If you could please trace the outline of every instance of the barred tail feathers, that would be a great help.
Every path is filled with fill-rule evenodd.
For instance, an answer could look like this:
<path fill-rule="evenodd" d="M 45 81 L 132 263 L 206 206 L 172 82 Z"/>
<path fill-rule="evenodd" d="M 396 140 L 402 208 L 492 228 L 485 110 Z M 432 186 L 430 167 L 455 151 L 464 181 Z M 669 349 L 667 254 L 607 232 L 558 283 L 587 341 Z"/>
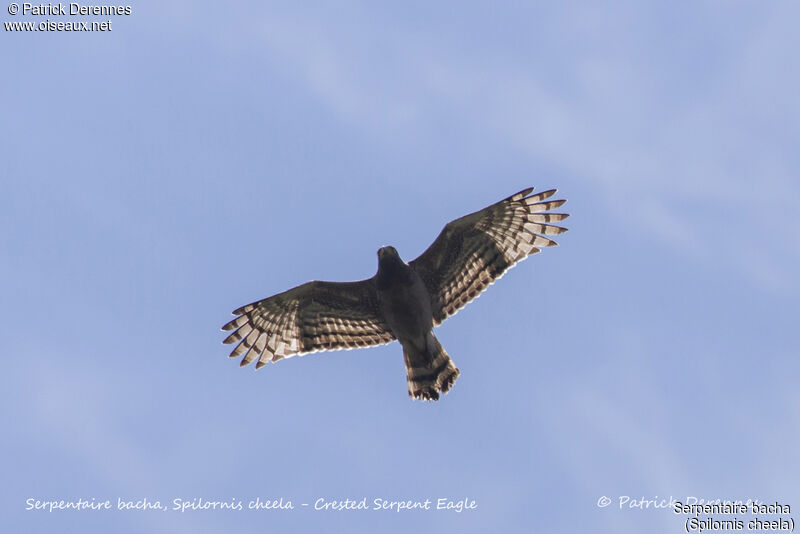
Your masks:
<path fill-rule="evenodd" d="M 403 349 L 406 368 L 409 394 L 412 398 L 423 400 L 439 400 L 440 393 L 447 393 L 454 384 L 460 372 L 434 335 L 430 333 L 426 337 L 425 349 L 419 352 L 410 346 L 404 346 Z"/>

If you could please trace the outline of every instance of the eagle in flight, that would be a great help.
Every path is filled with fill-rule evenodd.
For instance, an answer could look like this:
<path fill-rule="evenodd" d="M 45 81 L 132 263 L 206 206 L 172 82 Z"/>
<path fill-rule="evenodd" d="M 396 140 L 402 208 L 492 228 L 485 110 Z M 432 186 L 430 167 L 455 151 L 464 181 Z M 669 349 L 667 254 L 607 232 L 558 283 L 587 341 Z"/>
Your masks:
<path fill-rule="evenodd" d="M 546 236 L 564 233 L 567 229 L 547 223 L 564 220 L 569 214 L 550 212 L 567 200 L 546 200 L 556 193 L 554 189 L 531 195 L 533 188 L 528 188 L 481 210 L 449 222 L 428 249 L 413 261 L 405 263 L 393 246 L 378 249 L 378 272 L 369 279 L 352 282 L 311 281 L 284 292 L 239 308 L 232 313 L 237 316 L 221 328 L 226 331 L 234 330 L 222 343 L 238 343 L 229 356 L 242 356 L 241 366 L 257 361 L 256 368 L 296 355 L 326 350 L 359 348 L 383 344 L 398 340 L 403 348 L 409 395 L 415 399 L 436 400 L 453 386 L 460 372 L 433 333 L 433 329 L 474 299 L 516 263 L 557 243 Z"/>

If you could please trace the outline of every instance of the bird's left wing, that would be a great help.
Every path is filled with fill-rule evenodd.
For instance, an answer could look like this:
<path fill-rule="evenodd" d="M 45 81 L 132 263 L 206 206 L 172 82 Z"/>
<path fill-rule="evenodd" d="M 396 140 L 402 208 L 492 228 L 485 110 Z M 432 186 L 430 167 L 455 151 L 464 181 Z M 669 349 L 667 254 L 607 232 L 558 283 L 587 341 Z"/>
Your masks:
<path fill-rule="evenodd" d="M 549 212 L 567 202 L 563 200 L 545 201 L 555 193 L 555 189 L 531 195 L 533 188 L 528 188 L 488 207 L 448 223 L 431 246 L 417 258 L 408 263 L 421 277 L 430 295 L 434 322 L 439 324 L 475 298 L 512 266 L 530 255 L 540 252 L 540 247 L 548 247 L 558 244 L 545 236 L 563 233 L 567 229 L 547 223 L 566 219 L 568 214 Z"/>
<path fill-rule="evenodd" d="M 288 357 L 317 351 L 363 347 L 387 343 L 395 339 L 379 312 L 374 278 L 355 282 L 334 282 L 312 281 L 271 297 L 246 305 L 233 312 L 237 317 L 223 326 L 222 330 L 235 330 L 222 342 L 226 344 L 238 343 L 231 353 L 231 357 L 243 356 L 242 367 L 257 359 L 256 369 L 270 361 L 275 362 Z"/>

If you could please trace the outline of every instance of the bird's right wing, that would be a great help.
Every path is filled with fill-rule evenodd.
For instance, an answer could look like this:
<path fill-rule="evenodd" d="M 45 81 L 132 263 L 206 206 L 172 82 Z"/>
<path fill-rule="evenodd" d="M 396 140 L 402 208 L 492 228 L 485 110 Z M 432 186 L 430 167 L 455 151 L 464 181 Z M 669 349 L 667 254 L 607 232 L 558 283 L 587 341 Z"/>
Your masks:
<path fill-rule="evenodd" d="M 569 214 L 553 213 L 549 211 L 564 204 L 566 200 L 544 201 L 555 193 L 555 189 L 531 195 L 533 188 L 528 188 L 486 208 L 448 223 L 430 247 L 409 264 L 420 275 L 430 294 L 434 321 L 439 324 L 475 298 L 511 267 L 528 256 L 540 252 L 540 247 L 548 247 L 558 244 L 544 235 L 559 235 L 567 229 L 545 223 L 566 219 Z"/>
<path fill-rule="evenodd" d="M 356 348 L 382 344 L 392 341 L 394 337 L 379 312 L 374 278 L 355 282 L 334 282 L 312 281 L 271 297 L 246 305 L 233 312 L 237 317 L 223 326 L 222 330 L 235 330 L 222 342 L 226 344 L 238 343 L 231 353 L 231 357 L 243 356 L 241 366 L 246 365 L 257 359 L 256 369 L 270 361 L 275 362 L 291 356 L 325 350 Z"/>

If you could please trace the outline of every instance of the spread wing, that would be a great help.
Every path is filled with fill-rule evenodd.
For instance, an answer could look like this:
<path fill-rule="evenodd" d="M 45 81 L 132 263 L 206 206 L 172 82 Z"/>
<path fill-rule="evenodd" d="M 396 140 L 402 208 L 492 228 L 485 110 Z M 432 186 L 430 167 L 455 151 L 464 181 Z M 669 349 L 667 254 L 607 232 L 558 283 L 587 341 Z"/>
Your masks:
<path fill-rule="evenodd" d="M 227 344 L 238 343 L 229 357 L 244 355 L 240 365 L 246 365 L 257 359 L 256 369 L 260 368 L 269 361 L 275 362 L 291 356 L 324 350 L 357 348 L 387 343 L 395 339 L 378 310 L 375 280 L 371 279 L 355 282 L 332 282 L 312 281 L 271 297 L 243 306 L 233 312 L 237 317 L 223 326 L 222 330 L 235 330 L 222 342 Z"/>
<path fill-rule="evenodd" d="M 528 256 L 540 252 L 540 247 L 550 247 L 558 243 L 544 236 L 562 234 L 567 229 L 545 223 L 564 220 L 569 214 L 553 213 L 549 211 L 564 204 L 566 200 L 544 201 L 555 193 L 555 189 L 531 195 L 533 188 L 528 188 L 484 209 L 455 220 L 447 224 L 432 245 L 416 259 L 409 263 L 421 277 L 430 294 L 434 321 L 437 325 L 456 312 L 476 297 L 511 267 Z"/>

